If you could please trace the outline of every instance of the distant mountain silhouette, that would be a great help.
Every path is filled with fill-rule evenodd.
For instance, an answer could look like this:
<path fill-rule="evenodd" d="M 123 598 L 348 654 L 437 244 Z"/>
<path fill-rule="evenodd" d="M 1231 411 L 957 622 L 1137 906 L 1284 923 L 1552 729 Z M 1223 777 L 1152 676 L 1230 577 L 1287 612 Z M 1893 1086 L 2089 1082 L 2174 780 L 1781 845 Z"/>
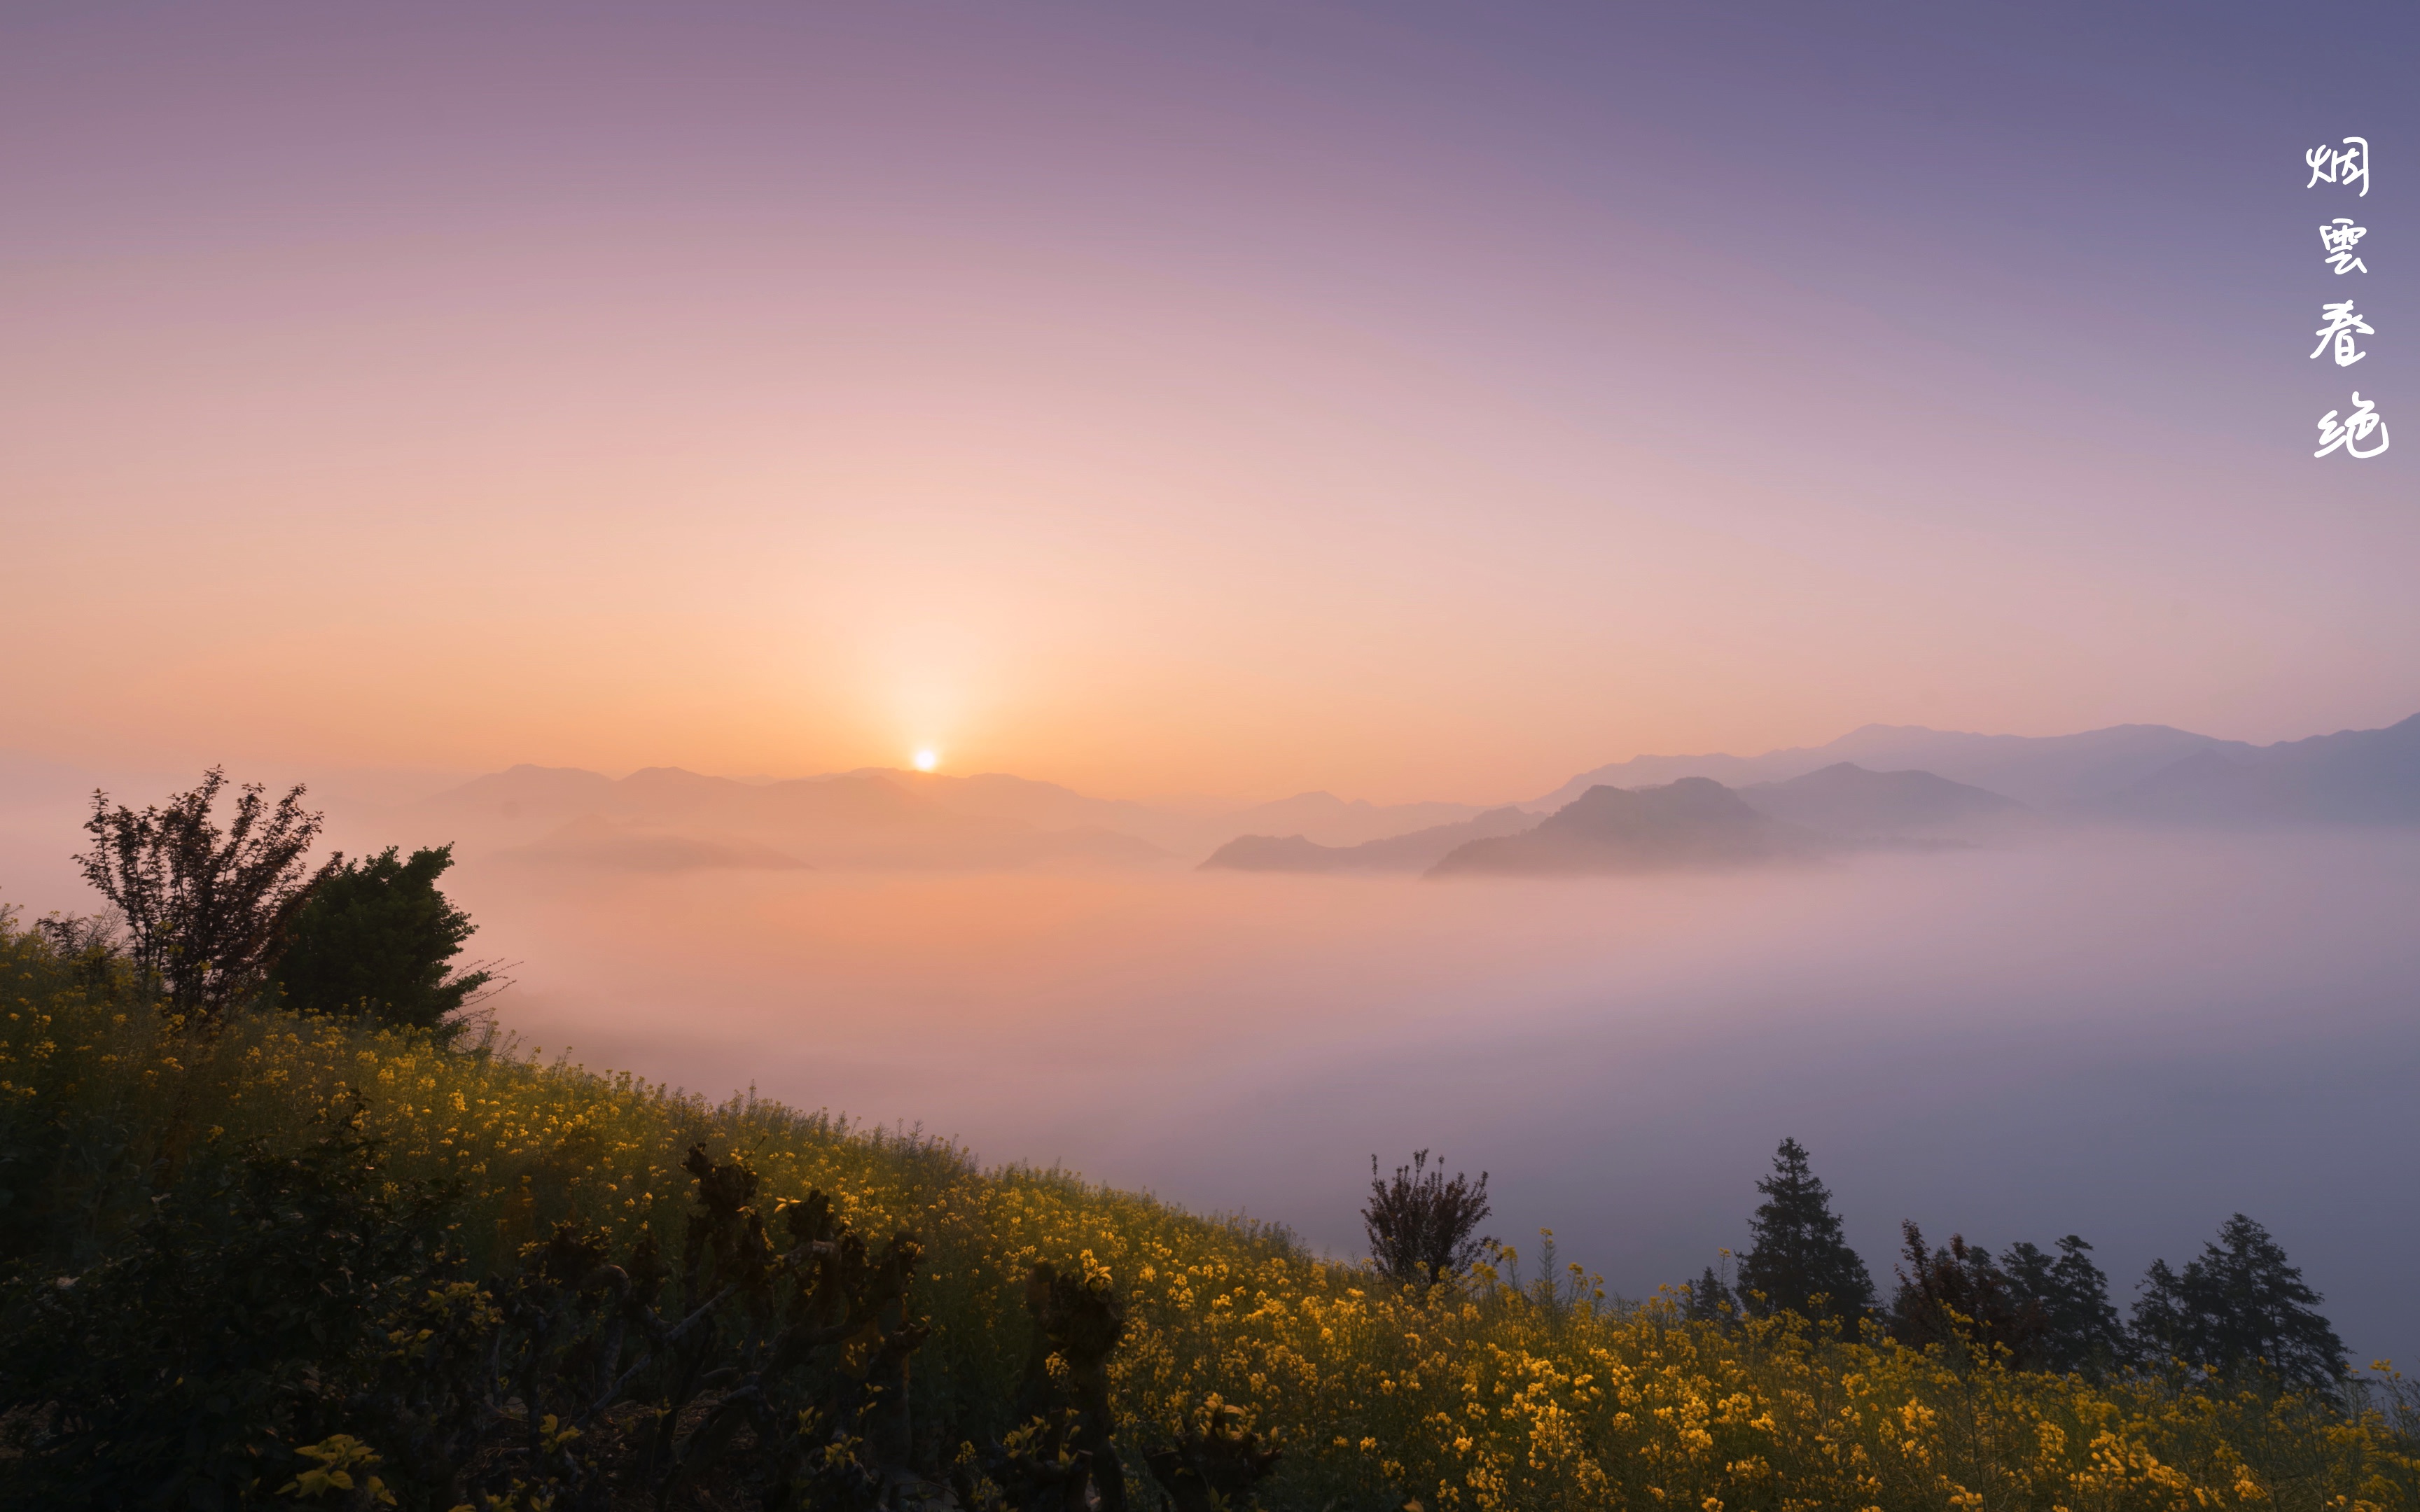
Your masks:
<path fill-rule="evenodd" d="M 594 852 L 595 864 L 624 864 L 645 850 L 588 825 L 566 837 L 556 833 L 567 819 L 586 817 L 659 838 L 685 837 L 710 847 L 738 836 L 785 857 L 820 866 L 993 868 L 1067 860 L 1142 862 L 1163 855 L 1148 841 L 1093 824 L 1050 828 L 998 810 L 998 802 L 976 801 L 970 811 L 947 801 L 966 790 L 902 780 L 906 774 L 869 771 L 768 783 L 744 782 L 667 767 L 646 768 L 616 781 L 590 772 L 520 766 L 483 778 L 397 812 L 398 823 L 431 839 L 462 841 L 466 854 L 508 849 L 566 860 Z M 994 801 L 1013 778 L 972 791 Z"/>
<path fill-rule="evenodd" d="M 2179 761 L 2113 795 L 2097 809 L 2109 817 L 2149 822 L 2233 825 L 2274 824 L 2420 824 L 2420 715 L 2385 729 L 2344 732 L 2237 752 L 2202 751 Z"/>
<path fill-rule="evenodd" d="M 1242 834 L 1302 834 L 1316 844 L 1348 847 L 1472 817 L 1479 806 L 1450 803 L 1380 805 L 1318 792 L 1231 810 L 1204 802 L 1162 806 L 1091 797 L 1057 784 L 996 773 L 962 776 L 875 767 L 783 781 L 710 777 L 670 766 L 643 769 L 618 780 L 593 772 L 523 764 L 485 776 L 395 812 L 396 820 L 430 841 L 459 840 L 468 854 L 532 843 L 569 819 L 589 812 L 622 821 L 754 835 L 822 865 L 1011 866 L 1059 856 L 1134 863 L 1164 859 L 1167 854 L 1202 856 Z"/>
<path fill-rule="evenodd" d="M 1768 816 L 1831 836 L 1853 838 L 1973 836 L 1998 830 L 2033 816 L 2031 810 L 2014 800 L 1923 771 L 1875 772 L 1844 761 L 1784 782 L 1758 784 L 1738 790 L 1741 800 Z"/>
<path fill-rule="evenodd" d="M 1631 790 L 1597 785 L 1522 834 L 1468 841 L 1444 856 L 1428 875 L 1534 874 L 1635 872 L 1683 868 L 1734 866 L 1814 856 L 1839 846 L 1814 832 L 1761 813 L 1722 784 L 1704 778 L 1685 778 L 1668 784 Z"/>
<path fill-rule="evenodd" d="M 406 808 L 411 815 L 467 826 L 481 834 L 504 833 L 532 836 L 546 832 L 569 818 L 598 810 L 610 804 L 616 784 L 601 774 L 575 768 L 555 768 L 521 764 L 498 773 L 489 774 Z"/>
<path fill-rule="evenodd" d="M 1481 811 L 1480 806 L 1440 802 L 1378 806 L 1366 800 L 1344 800 L 1322 790 L 1218 815 L 1216 825 L 1229 835 L 1301 835 L 1327 847 L 1351 847 L 1377 840 L 1397 837 L 1472 818 Z"/>
<path fill-rule="evenodd" d="M 1373 804 L 1320 791 L 1233 810 L 1203 803 L 1156 805 L 1093 798 L 1059 785 L 994 773 L 966 777 L 872 768 L 801 779 L 743 781 L 657 766 L 616 780 L 584 770 L 519 765 L 384 814 L 380 833 L 420 843 L 460 841 L 465 859 L 511 848 L 579 848 L 556 831 L 587 814 L 653 836 L 684 836 L 710 846 L 737 838 L 816 867 L 1003 868 L 1065 862 L 1129 865 L 1207 855 L 1210 869 L 1283 871 L 1563 869 L 1668 864 L 1653 857 L 1786 852 L 1807 832 L 1852 841 L 1973 839 L 2044 816 L 2156 824 L 2420 823 L 2420 716 L 2385 730 L 2345 732 L 2262 748 L 2157 725 L 2125 725 L 2055 737 L 2016 737 L 1870 724 L 1824 746 L 1752 756 L 1642 757 L 1586 773 L 1523 810 L 1553 816 L 1523 833 L 1526 814 L 1457 803 Z M 1699 782 L 1775 829 L 1685 805 L 1714 803 Z M 1594 795 L 1626 789 L 1648 798 L 1644 808 Z"/>
<path fill-rule="evenodd" d="M 589 814 L 572 820 L 535 841 L 499 852 L 499 858 L 609 870 L 656 872 L 702 869 L 804 870 L 807 864 L 765 845 L 747 840 L 647 829 Z"/>
<path fill-rule="evenodd" d="M 1934 731 L 1926 728 L 1867 725 L 1823 747 L 1783 749 L 1750 758 L 1720 754 L 1681 757 L 1647 756 L 1585 772 L 1528 808 L 1559 806 L 1594 785 L 1637 786 L 1703 776 L 1741 788 L 1760 782 L 1782 782 L 1844 761 L 1871 770 L 1922 770 L 2049 810 L 2084 810 L 2197 751 L 2249 753 L 2257 748 L 2158 725 L 2123 725 L 2062 736 L 2032 737 Z"/>
<path fill-rule="evenodd" d="M 1514 834 L 1538 823 L 1536 816 L 1509 805 L 1467 819 L 1350 846 L 1321 845 L 1299 834 L 1283 837 L 1246 835 L 1230 841 L 1200 865 L 1199 869 L 1298 872 L 1416 872 L 1426 870 L 1469 841 Z"/>

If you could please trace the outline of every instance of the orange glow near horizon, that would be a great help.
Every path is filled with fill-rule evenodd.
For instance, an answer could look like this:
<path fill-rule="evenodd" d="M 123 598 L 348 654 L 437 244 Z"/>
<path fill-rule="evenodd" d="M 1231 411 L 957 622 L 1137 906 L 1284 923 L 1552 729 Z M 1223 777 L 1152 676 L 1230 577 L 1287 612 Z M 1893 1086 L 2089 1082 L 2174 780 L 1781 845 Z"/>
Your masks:
<path fill-rule="evenodd" d="M 2260 742 L 2393 721 L 2420 708 L 2420 552 L 2391 457 L 2309 486 L 2310 459 L 2242 419 L 2299 420 L 2210 321 L 2137 295 L 2102 219 L 2073 228 L 2060 273 L 2027 239 L 2068 234 L 1943 220 L 1925 174 L 1862 178 L 1865 116 L 1813 135 L 1771 79 L 1774 119 L 1668 118 L 1592 82 L 1575 94 L 1488 74 L 1484 50 L 1380 28 L 1389 74 L 1109 12 L 959 20 L 953 32 L 890 16 L 482 22 L 479 46 L 398 18 L 314 16 L 241 33 L 156 16 L 146 51 L 27 39 L 0 89 L 0 162 L 23 227 L 1 280 L 0 631 L 15 650 L 2 748 L 70 761 L 491 770 L 513 763 L 797 776 L 947 750 L 955 772 L 1010 771 L 1107 795 L 1520 799 L 1609 760 L 1823 743 L 1869 721 L 2040 734 L 2155 720 Z M 2011 128 L 2009 204 L 2100 205 L 2106 155 L 2024 158 L 2056 147 Z M 1812 142 L 1803 184 L 1767 159 Z"/>

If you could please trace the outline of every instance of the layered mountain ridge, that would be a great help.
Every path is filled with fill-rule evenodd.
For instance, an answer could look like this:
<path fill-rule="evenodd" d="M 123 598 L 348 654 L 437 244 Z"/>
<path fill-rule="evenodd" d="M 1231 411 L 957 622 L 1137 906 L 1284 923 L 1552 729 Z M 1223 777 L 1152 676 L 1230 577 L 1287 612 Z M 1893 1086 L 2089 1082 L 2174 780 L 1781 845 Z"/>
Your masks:
<path fill-rule="evenodd" d="M 1210 871 L 1404 872 L 1500 870 L 1521 856 L 1549 871 L 1580 855 L 1584 831 L 1637 857 L 1666 849 L 1710 857 L 1742 847 L 1806 855 L 1802 833 L 1836 848 L 1843 842 L 1999 842 L 2054 825 L 2420 825 L 2420 716 L 2381 730 L 2343 732 L 2260 748 L 2158 725 L 2124 725 L 2063 736 L 2024 738 L 1869 724 L 1827 745 L 1741 756 L 1640 757 L 1585 772 L 1538 800 L 1492 808 L 1443 802 L 1380 805 L 1319 792 L 1229 810 L 1094 798 L 1057 784 L 996 773 L 961 777 L 875 767 L 787 780 L 735 779 L 657 766 L 616 779 L 587 770 L 523 765 L 485 776 L 394 813 L 408 834 L 527 860 L 644 871 L 695 867 L 933 868 L 1200 864 Z M 1598 794 L 1663 795 L 1633 802 Z"/>
<path fill-rule="evenodd" d="M 1520 834 L 1468 841 L 1438 860 L 1430 876 L 1612 872 L 1745 865 L 1816 857 L 1837 845 L 1813 830 L 1776 819 L 1747 805 L 1737 793 L 1708 778 L 1683 778 L 1670 783 L 1630 790 L 1599 784 Z"/>

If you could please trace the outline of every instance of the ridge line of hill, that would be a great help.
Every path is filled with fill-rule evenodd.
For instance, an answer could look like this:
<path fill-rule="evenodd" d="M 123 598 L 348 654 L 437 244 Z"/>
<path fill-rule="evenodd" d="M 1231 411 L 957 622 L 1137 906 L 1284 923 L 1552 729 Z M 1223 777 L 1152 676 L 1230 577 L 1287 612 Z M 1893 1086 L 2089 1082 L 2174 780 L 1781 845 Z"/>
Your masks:
<path fill-rule="evenodd" d="M 1063 785 L 998 773 L 959 776 L 874 767 L 763 783 L 655 765 L 616 779 L 584 769 L 518 764 L 394 811 L 430 842 L 463 841 L 467 851 L 545 860 L 639 866 L 980 867 L 1190 864 L 1207 856 L 1220 868 L 1300 871 L 1426 870 L 1465 841 L 1501 841 L 1603 789 L 1636 792 L 1697 779 L 1721 784 L 1768 818 L 1841 838 L 1976 838 L 1971 830 L 2031 820 L 2199 825 L 2420 823 L 2420 715 L 2381 730 L 2344 731 L 2261 747 L 2159 725 L 2128 724 L 2058 736 L 1990 735 L 1870 723 L 1820 748 L 1789 748 L 1754 756 L 1638 757 L 1585 771 L 1541 798 L 1491 808 L 1443 802 L 1382 805 L 1320 792 L 1205 814 L 1087 795 Z"/>

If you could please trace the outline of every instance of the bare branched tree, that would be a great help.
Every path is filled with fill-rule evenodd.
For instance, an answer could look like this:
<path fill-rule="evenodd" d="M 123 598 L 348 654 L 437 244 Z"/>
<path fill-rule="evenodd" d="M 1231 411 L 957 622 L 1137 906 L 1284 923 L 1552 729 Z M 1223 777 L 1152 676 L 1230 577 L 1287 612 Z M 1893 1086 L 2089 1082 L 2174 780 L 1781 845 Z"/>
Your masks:
<path fill-rule="evenodd" d="M 1373 1154 L 1372 1196 L 1363 1212 L 1368 1242 L 1378 1268 L 1399 1282 L 1428 1284 L 1467 1268 L 1493 1247 L 1493 1240 L 1477 1234 L 1478 1226 L 1493 1211 L 1486 1198 L 1487 1173 L 1483 1172 L 1475 1183 L 1459 1172 L 1448 1182 L 1442 1169 L 1426 1171 L 1428 1150 L 1418 1151 L 1411 1165 L 1397 1169 L 1390 1181 L 1382 1178 Z"/>
<path fill-rule="evenodd" d="M 57 955 L 69 958 L 116 954 L 124 950 L 123 922 L 112 909 L 94 915 L 52 914 L 33 923 L 36 931 Z"/>
<path fill-rule="evenodd" d="M 196 788 L 140 812 L 110 805 L 106 794 L 95 791 L 93 814 L 85 825 L 93 849 L 76 858 L 85 875 L 124 918 L 134 965 L 164 995 L 173 1010 L 201 1023 L 214 1022 L 235 1002 L 259 986 L 288 923 L 310 887 L 342 861 L 334 856 L 314 872 L 304 859 L 321 829 L 322 815 L 301 809 L 304 788 L 298 784 L 271 807 L 260 783 L 243 785 L 224 832 L 212 818 L 226 781 L 222 769 L 213 766 Z"/>

